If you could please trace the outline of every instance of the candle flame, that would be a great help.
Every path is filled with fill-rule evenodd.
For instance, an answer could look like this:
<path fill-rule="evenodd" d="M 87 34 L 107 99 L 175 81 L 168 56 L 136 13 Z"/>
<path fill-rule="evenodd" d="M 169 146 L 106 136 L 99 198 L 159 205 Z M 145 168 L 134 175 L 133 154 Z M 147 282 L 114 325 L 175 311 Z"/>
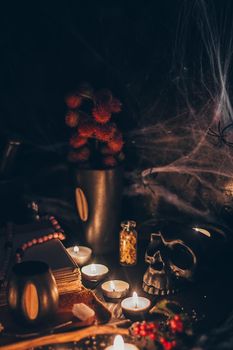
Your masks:
<path fill-rule="evenodd" d="M 97 274 L 95 273 L 97 272 L 95 264 L 91 264 L 90 269 L 91 269 L 91 273 L 93 274 Z"/>
<path fill-rule="evenodd" d="M 76 255 L 79 251 L 79 247 L 78 246 L 74 246 L 73 250 L 75 254 L 76 252 Z"/>
<path fill-rule="evenodd" d="M 124 341 L 121 335 L 117 335 L 114 340 L 113 346 L 113 350 L 123 350 L 125 349 L 124 342 Z"/>
<path fill-rule="evenodd" d="M 134 290 L 133 294 L 133 298 L 132 296 L 133 300 L 133 304 L 134 308 L 138 308 L 139 304 L 138 296 L 136 292 Z"/>
<path fill-rule="evenodd" d="M 203 234 L 208 237 L 211 237 L 211 234 L 208 230 L 201 228 L 196 227 L 192 229 L 194 229 L 194 230 Z"/>
<path fill-rule="evenodd" d="M 115 285 L 113 281 L 110 281 L 110 289 L 113 291 L 117 290 L 116 289 Z"/>

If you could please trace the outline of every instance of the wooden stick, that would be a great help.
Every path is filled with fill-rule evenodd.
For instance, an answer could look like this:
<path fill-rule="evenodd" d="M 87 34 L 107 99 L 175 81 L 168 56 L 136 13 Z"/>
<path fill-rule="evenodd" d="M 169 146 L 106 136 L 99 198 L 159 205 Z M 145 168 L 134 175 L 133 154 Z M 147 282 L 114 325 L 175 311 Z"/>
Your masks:
<path fill-rule="evenodd" d="M 107 325 L 105 326 L 93 326 L 80 330 L 74 331 L 67 333 L 62 333 L 45 336 L 28 340 L 22 341 L 16 343 L 4 345 L 5 346 L 0 346 L 0 350 L 25 350 L 31 348 L 45 345 L 62 343 L 75 341 L 79 341 L 84 338 L 89 336 L 105 334 L 113 334 L 128 335 L 128 329 L 117 328 L 113 326 Z"/>

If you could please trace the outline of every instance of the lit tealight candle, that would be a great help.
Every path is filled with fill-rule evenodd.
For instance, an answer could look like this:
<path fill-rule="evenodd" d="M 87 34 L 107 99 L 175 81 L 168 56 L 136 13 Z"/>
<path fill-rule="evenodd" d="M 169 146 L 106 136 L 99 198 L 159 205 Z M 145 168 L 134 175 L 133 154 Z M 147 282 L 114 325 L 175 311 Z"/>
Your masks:
<path fill-rule="evenodd" d="M 116 290 L 116 286 L 114 281 L 110 281 L 110 289 L 111 291 L 115 291 Z"/>
<path fill-rule="evenodd" d="M 120 280 L 112 280 L 110 281 L 104 282 L 101 286 L 102 291 L 105 297 L 113 299 L 117 299 L 122 298 L 128 293 L 129 289 L 129 285 L 127 282 Z"/>
<path fill-rule="evenodd" d="M 82 266 L 86 264 L 90 259 L 92 254 L 92 250 L 90 248 L 83 246 L 75 246 L 73 247 L 67 248 L 67 250 L 70 255 L 76 263 L 80 266 Z"/>
<path fill-rule="evenodd" d="M 134 291 L 133 294 L 132 299 L 133 297 L 133 304 L 135 308 L 138 308 L 139 304 L 139 301 L 137 293 Z"/>
<path fill-rule="evenodd" d="M 83 266 L 81 270 L 82 274 L 84 278 L 85 279 L 92 282 L 96 282 L 101 280 L 108 274 L 109 270 L 107 267 L 107 266 L 100 264 L 88 264 L 90 265 Z"/>
<path fill-rule="evenodd" d="M 130 318 L 131 317 L 136 317 L 140 315 L 142 315 L 147 312 L 150 307 L 151 303 L 149 299 L 147 298 L 138 296 L 136 292 L 134 292 L 132 297 L 129 297 L 123 300 L 121 303 L 122 310 L 126 317 Z"/>
<path fill-rule="evenodd" d="M 105 350 L 139 350 L 139 348 L 133 344 L 128 343 L 124 343 L 124 341 L 121 335 L 117 335 L 114 339 L 113 345 L 107 347 Z"/>
<path fill-rule="evenodd" d="M 78 246 L 74 246 L 74 249 L 73 250 L 76 255 L 80 250 Z"/>

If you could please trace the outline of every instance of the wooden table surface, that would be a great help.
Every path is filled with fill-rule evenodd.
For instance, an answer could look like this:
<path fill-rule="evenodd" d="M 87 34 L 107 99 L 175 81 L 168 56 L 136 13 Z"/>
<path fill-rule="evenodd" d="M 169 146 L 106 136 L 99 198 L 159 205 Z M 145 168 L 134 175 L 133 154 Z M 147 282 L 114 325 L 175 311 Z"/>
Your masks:
<path fill-rule="evenodd" d="M 217 325 L 227 317 L 229 310 L 233 309 L 232 292 L 232 283 L 228 283 L 227 288 L 223 287 L 226 280 L 226 275 L 218 273 L 218 278 L 210 277 L 208 279 L 204 277 L 197 282 L 186 286 L 186 288 L 173 296 L 166 297 L 167 300 L 178 302 L 184 309 L 191 319 L 195 313 L 195 328 L 202 331 L 208 330 Z M 7 345 L 4 345 L 4 338 L 0 339 L 0 349 L 11 350 L 21 350 L 36 346 L 40 346 L 57 342 L 62 343 L 70 341 L 77 341 L 89 335 L 109 333 L 114 334 L 128 334 L 127 329 L 116 328 L 110 324 L 93 326 L 80 330 L 59 334 L 49 335 L 19 342 L 12 339 Z M 133 267 L 122 267 L 119 265 L 117 255 L 104 256 L 93 258 L 93 262 L 106 264 L 109 268 L 110 272 L 107 279 L 122 279 L 129 282 L 131 287 L 131 292 L 135 290 L 141 295 L 149 297 L 154 304 L 165 297 L 151 297 L 144 293 L 142 289 L 142 281 L 143 275 L 147 267 L 144 263 L 144 254 L 146 244 L 140 244 L 139 261 L 137 265 Z M 102 299 L 103 297 L 100 289 L 100 285 L 96 286 L 91 286 L 98 296 Z M 0 323 L 1 321 L 1 313 L 0 315 Z"/>

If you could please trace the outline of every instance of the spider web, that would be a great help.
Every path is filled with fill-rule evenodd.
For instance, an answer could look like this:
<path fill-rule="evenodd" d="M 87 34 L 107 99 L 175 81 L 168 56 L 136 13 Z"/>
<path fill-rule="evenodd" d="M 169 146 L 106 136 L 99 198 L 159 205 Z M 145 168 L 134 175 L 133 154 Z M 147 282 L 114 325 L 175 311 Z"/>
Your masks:
<path fill-rule="evenodd" d="M 174 206 L 184 213 L 202 217 L 213 217 L 220 207 L 230 203 L 233 192 L 233 113 L 230 95 L 230 82 L 232 57 L 233 19 L 229 1 L 224 1 L 221 11 L 210 2 L 199 0 L 192 2 L 185 2 L 178 22 L 174 52 L 173 63 L 170 74 L 180 102 L 173 116 L 156 122 L 153 116 L 147 125 L 132 132 L 130 136 L 132 145 L 135 149 L 144 168 L 138 178 L 136 173 L 130 174 L 135 182 L 128 194 L 146 194 L 150 196 L 153 204 L 151 209 L 155 211 L 161 199 Z M 193 46 L 193 40 L 195 40 L 195 49 L 189 48 Z"/>

